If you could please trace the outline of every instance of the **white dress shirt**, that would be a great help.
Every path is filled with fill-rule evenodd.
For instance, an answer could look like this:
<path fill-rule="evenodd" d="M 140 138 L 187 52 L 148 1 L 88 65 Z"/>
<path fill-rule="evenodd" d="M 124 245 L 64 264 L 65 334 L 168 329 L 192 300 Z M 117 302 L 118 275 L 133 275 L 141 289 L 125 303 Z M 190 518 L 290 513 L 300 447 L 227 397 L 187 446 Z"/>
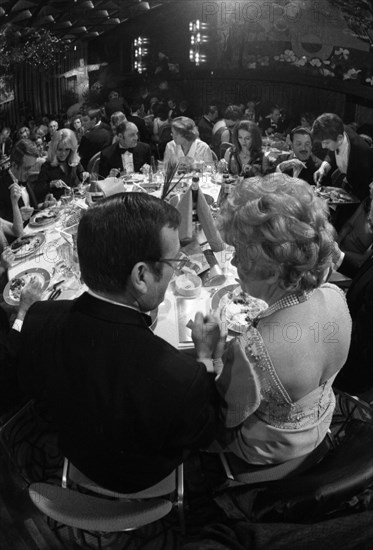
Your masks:
<path fill-rule="evenodd" d="M 350 150 L 350 145 L 348 137 L 344 131 L 344 135 L 342 143 L 339 147 L 335 152 L 336 163 L 338 168 L 342 174 L 347 174 L 349 156 Z"/>

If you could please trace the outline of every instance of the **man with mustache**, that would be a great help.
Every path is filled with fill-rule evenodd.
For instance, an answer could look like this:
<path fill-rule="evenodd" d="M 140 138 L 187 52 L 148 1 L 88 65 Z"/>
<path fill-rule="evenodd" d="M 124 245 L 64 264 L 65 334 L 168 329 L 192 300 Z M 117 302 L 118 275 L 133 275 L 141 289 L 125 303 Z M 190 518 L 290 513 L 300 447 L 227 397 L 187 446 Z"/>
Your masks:
<path fill-rule="evenodd" d="M 280 171 L 294 177 L 302 179 L 311 185 L 315 185 L 314 178 L 314 173 L 318 170 L 322 163 L 322 162 L 312 151 L 312 135 L 310 130 L 306 128 L 298 127 L 292 130 L 290 135 L 292 150 L 290 153 L 284 153 L 288 157 L 285 159 L 283 154 L 276 160 L 280 162 L 276 165 L 276 171 Z"/>

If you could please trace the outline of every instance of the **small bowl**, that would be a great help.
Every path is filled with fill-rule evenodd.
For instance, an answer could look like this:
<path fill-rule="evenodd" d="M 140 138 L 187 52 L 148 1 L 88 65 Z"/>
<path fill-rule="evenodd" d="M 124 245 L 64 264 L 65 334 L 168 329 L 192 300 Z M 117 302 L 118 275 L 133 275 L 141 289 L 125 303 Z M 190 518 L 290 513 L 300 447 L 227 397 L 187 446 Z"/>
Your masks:
<path fill-rule="evenodd" d="M 175 280 L 175 289 L 176 293 L 182 296 L 187 297 L 193 298 L 199 296 L 202 286 L 202 282 L 200 278 L 196 275 L 191 274 L 187 273 L 177 277 Z"/>

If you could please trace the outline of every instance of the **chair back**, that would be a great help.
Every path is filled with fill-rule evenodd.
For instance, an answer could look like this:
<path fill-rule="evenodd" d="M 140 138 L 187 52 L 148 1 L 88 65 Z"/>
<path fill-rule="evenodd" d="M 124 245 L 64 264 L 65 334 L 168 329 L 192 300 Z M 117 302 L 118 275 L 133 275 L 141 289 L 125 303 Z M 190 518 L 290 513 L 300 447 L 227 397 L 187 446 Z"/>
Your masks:
<path fill-rule="evenodd" d="M 101 152 L 99 151 L 93 155 L 89 161 L 87 166 L 87 170 L 90 174 L 94 173 L 99 174 L 99 168 Z"/>
<path fill-rule="evenodd" d="M 152 499 L 144 501 L 110 500 L 99 497 L 81 493 L 77 491 L 41 482 L 32 484 L 29 488 L 29 494 L 33 503 L 43 514 L 57 522 L 75 528 L 87 531 L 103 532 L 103 533 L 124 531 L 136 529 L 160 519 L 169 513 L 172 508 L 172 503 L 165 499 Z"/>
<path fill-rule="evenodd" d="M 233 144 L 229 142 L 222 142 L 219 148 L 219 155 L 220 159 L 224 158 L 225 156 L 226 151 L 231 147 L 233 147 Z"/>

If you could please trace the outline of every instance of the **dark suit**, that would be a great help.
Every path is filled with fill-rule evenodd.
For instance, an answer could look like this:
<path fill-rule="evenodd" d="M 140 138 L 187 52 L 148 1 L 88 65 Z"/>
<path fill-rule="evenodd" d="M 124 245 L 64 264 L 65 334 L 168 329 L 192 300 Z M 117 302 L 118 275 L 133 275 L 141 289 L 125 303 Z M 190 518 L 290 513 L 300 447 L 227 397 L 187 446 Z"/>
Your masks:
<path fill-rule="evenodd" d="M 123 167 L 122 154 L 119 142 L 116 142 L 102 151 L 100 159 L 99 172 L 101 176 L 106 177 L 112 168 L 116 168 L 122 171 Z M 151 163 L 151 150 L 149 145 L 141 142 L 138 142 L 136 147 L 129 150 L 133 155 L 134 171 L 139 172 L 140 168 L 146 163 L 150 165 Z"/>
<path fill-rule="evenodd" d="M 95 298 L 86 293 L 74 301 L 40 302 L 31 307 L 26 317 L 21 335 L 21 359 L 19 365 L 19 377 L 22 387 L 36 399 L 46 402 L 57 424 L 62 451 L 76 467 L 96 482 L 113 490 L 136 491 L 151 485 L 165 477 L 182 461 L 186 450 L 207 446 L 214 436 L 215 412 L 210 404 L 209 381 L 205 367 L 181 353 L 148 329 L 147 317 L 134 310 L 111 304 Z"/>
<path fill-rule="evenodd" d="M 369 195 L 369 184 L 373 178 L 373 151 L 364 139 L 348 127 L 344 128 L 350 143 L 350 149 L 347 172 L 346 176 L 348 184 L 347 190 L 351 192 L 361 200 Z M 332 167 L 331 172 L 337 168 L 336 160 L 334 151 L 328 151 L 325 159 Z"/>
<path fill-rule="evenodd" d="M 99 125 L 90 130 L 83 135 L 80 143 L 78 151 L 81 158 L 81 163 L 85 169 L 87 169 L 88 163 L 92 156 L 97 153 L 109 146 L 112 140 L 112 136 L 106 126 Z"/>
<path fill-rule="evenodd" d="M 134 124 L 135 124 L 138 129 L 139 141 L 142 142 L 149 143 L 150 139 L 150 136 L 148 131 L 144 120 L 140 117 L 136 115 L 128 115 L 126 120 Z"/>
<path fill-rule="evenodd" d="M 13 211 L 10 197 L 9 186 L 12 185 L 13 181 L 7 170 L 5 170 L 0 172 L 0 217 L 8 221 L 13 222 Z M 24 183 L 25 186 L 28 192 L 30 201 L 30 206 L 37 207 L 37 200 L 33 190 L 29 183 Z M 18 202 L 19 207 L 25 206 L 22 196 Z"/>
<path fill-rule="evenodd" d="M 346 296 L 352 319 L 352 328 L 351 343 L 348 356 L 345 364 L 336 378 L 334 385 L 338 388 L 351 394 L 361 393 L 373 387 L 373 272 L 373 254 L 361 267 L 352 282 Z"/>
<path fill-rule="evenodd" d="M 306 182 L 311 185 L 315 185 L 313 177 L 314 174 L 322 164 L 321 160 L 312 153 L 305 163 L 306 168 L 302 168 L 301 172 L 299 173 L 298 177 Z M 296 158 L 293 152 L 285 153 L 280 155 L 276 161 L 276 166 L 280 163 L 284 161 L 289 160 Z M 282 172 L 291 176 L 293 175 L 293 168 L 288 170 L 283 170 Z"/>
<path fill-rule="evenodd" d="M 41 167 L 40 173 L 37 181 L 33 185 L 34 190 L 38 201 L 44 201 L 47 194 L 51 192 L 58 201 L 64 193 L 64 189 L 62 188 L 50 187 L 50 182 L 54 180 L 62 180 L 70 187 L 77 187 L 82 180 L 83 168 L 80 163 L 76 166 L 67 166 L 67 173 L 63 170 L 60 165 L 52 166 L 48 160 Z"/>
<path fill-rule="evenodd" d="M 20 401 L 20 394 L 18 388 L 15 364 L 17 350 L 18 348 L 20 333 L 14 330 L 9 330 L 9 324 L 7 315 L 4 310 L 0 306 L 0 415 L 14 408 Z"/>

